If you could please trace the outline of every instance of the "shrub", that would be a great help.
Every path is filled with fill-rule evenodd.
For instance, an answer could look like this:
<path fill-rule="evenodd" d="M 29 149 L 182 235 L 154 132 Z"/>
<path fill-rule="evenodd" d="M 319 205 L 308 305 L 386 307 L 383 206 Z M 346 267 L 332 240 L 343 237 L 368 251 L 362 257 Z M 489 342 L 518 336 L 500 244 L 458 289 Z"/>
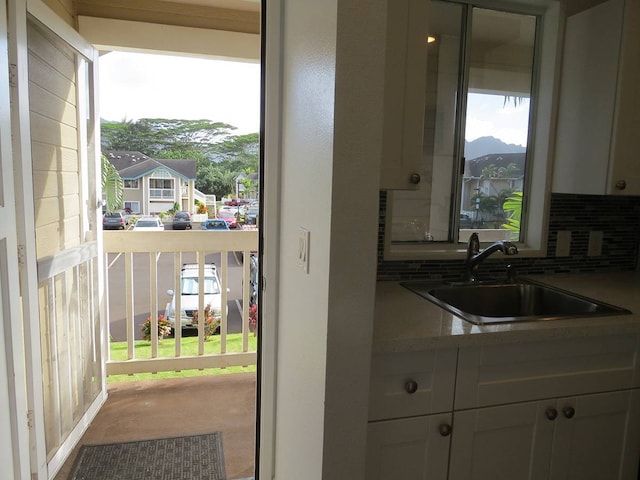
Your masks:
<path fill-rule="evenodd" d="M 158 320 L 158 337 L 160 341 L 163 337 L 168 337 L 171 333 L 171 324 L 165 318 L 163 315 L 159 315 Z M 151 340 L 151 317 L 149 316 L 141 326 L 143 337 L 144 340 L 149 341 Z"/>
<path fill-rule="evenodd" d="M 212 335 L 219 333 L 220 325 L 221 321 L 219 316 L 216 316 L 212 309 L 210 303 L 205 307 L 204 314 L 205 319 L 204 328 L 204 339 L 206 340 Z M 199 311 L 194 311 L 193 319 L 192 324 L 197 325 L 199 321 Z"/>

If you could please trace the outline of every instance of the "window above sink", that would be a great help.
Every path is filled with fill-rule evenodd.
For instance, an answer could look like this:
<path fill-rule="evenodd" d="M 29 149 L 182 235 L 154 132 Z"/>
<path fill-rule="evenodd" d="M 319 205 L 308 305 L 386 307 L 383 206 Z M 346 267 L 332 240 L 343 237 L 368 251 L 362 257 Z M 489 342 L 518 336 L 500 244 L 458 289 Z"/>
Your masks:
<path fill-rule="evenodd" d="M 423 137 L 423 150 L 419 189 L 411 191 L 389 190 L 387 194 L 384 260 L 460 258 L 464 255 L 466 241 L 472 232 L 478 231 L 482 243 L 508 239 L 517 242 L 523 256 L 540 256 L 546 253 L 549 153 L 550 123 L 555 85 L 556 38 L 558 21 L 557 4 L 546 8 L 535 8 L 521 4 L 509 6 L 509 11 L 500 11 L 488 6 L 433 0 L 429 12 L 429 35 L 432 41 L 428 44 Z M 481 150 L 474 149 L 466 139 L 501 135 L 502 141 Z M 508 114 L 512 120 L 501 121 Z"/>

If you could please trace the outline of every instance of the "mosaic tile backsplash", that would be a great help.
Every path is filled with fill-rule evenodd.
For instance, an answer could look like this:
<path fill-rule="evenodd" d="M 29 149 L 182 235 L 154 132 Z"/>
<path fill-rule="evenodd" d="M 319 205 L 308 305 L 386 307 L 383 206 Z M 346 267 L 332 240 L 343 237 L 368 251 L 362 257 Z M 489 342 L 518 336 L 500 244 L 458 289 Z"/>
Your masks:
<path fill-rule="evenodd" d="M 516 256 L 505 257 L 497 254 L 482 264 L 480 276 L 504 276 L 507 264 L 513 265 L 519 274 L 533 274 L 576 273 L 636 270 L 640 237 L 640 197 L 552 194 L 550 210 L 547 257 L 537 258 L 520 258 Z M 464 265 L 462 260 L 434 261 L 419 260 L 411 261 L 383 261 L 386 203 L 386 192 L 381 192 L 378 240 L 377 280 L 404 280 L 413 279 L 458 280 L 464 276 Z M 558 231 L 572 231 L 570 256 L 555 257 Z M 587 256 L 589 231 L 603 231 L 602 251 L 600 256 Z"/>

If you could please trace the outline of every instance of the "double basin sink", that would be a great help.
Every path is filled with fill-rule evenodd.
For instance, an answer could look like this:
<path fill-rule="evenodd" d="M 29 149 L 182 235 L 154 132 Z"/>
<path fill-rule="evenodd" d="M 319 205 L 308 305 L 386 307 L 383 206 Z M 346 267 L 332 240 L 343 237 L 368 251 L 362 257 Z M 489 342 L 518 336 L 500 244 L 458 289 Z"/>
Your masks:
<path fill-rule="evenodd" d="M 466 321 L 479 325 L 528 321 L 544 321 L 577 317 L 601 316 L 631 314 L 629 310 L 608 304 L 547 285 L 527 280 L 510 283 L 499 283 L 493 282 L 483 283 L 443 284 L 439 285 L 426 281 L 414 281 L 400 283 L 405 287 Z"/>

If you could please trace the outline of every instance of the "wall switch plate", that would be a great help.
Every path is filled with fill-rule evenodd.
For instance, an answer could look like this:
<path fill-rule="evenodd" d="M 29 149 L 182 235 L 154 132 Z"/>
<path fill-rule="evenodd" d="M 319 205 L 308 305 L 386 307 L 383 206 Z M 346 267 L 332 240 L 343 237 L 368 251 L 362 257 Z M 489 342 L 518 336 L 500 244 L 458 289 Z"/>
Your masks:
<path fill-rule="evenodd" d="M 309 252 L 310 232 L 304 228 L 300 227 L 298 235 L 298 264 L 308 275 L 309 271 Z"/>
<path fill-rule="evenodd" d="M 571 242 L 572 236 L 572 231 L 558 231 L 557 235 L 557 239 L 555 255 L 557 257 L 565 257 L 570 255 Z"/>
<path fill-rule="evenodd" d="M 590 231 L 589 236 L 588 249 L 587 256 L 601 256 L 602 252 L 603 235 L 603 231 Z"/>

